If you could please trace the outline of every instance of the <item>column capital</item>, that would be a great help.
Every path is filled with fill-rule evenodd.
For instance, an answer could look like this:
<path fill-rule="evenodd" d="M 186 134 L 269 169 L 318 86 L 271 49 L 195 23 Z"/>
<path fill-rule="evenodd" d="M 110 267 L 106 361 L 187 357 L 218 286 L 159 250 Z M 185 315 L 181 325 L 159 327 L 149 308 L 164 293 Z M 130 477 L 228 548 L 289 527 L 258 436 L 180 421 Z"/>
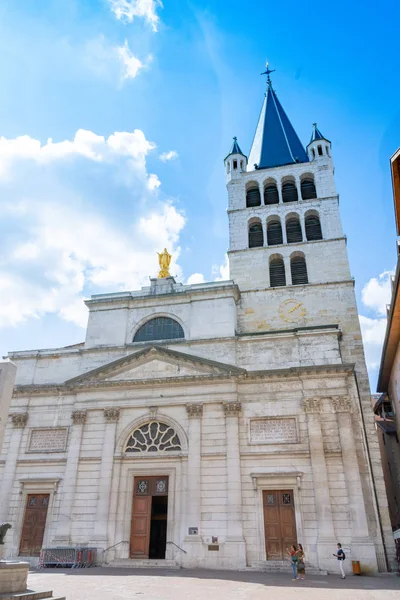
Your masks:
<path fill-rule="evenodd" d="M 104 418 L 106 423 L 118 422 L 120 414 L 120 409 L 118 408 L 105 408 L 104 411 Z"/>
<path fill-rule="evenodd" d="M 237 417 L 240 415 L 242 407 L 240 402 L 228 402 L 223 404 L 224 412 L 226 417 Z"/>
<path fill-rule="evenodd" d="M 336 397 L 331 397 L 331 399 L 333 407 L 335 413 L 342 412 L 352 412 L 352 404 L 351 400 L 349 396 L 334 396 Z"/>
<path fill-rule="evenodd" d="M 14 428 L 23 428 L 26 426 L 28 419 L 28 413 L 26 412 L 24 413 L 13 413 L 9 416 L 11 416 L 11 421 Z"/>
<path fill-rule="evenodd" d="M 84 424 L 86 420 L 87 412 L 86 410 L 76 410 L 72 412 L 71 417 L 74 425 L 79 424 Z"/>
<path fill-rule="evenodd" d="M 315 398 L 305 398 L 303 399 L 302 408 L 303 412 L 308 413 L 321 413 L 322 411 L 322 399 L 317 397 L 313 397 Z"/>
<path fill-rule="evenodd" d="M 203 414 L 203 405 L 201 404 L 191 403 L 193 404 L 187 404 L 186 407 L 187 414 L 189 418 L 201 418 Z"/>

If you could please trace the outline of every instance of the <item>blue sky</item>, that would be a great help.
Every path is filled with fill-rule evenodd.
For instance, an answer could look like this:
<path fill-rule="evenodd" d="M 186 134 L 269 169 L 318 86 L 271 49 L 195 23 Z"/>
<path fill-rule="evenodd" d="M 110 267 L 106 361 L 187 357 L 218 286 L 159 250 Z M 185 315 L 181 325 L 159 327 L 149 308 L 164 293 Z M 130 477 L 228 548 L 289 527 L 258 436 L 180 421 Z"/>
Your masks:
<path fill-rule="evenodd" d="M 228 243 L 227 200 L 222 162 L 236 134 L 244 151 L 248 153 L 263 97 L 265 82 L 260 75 L 267 57 L 273 69 L 274 88 L 304 144 L 308 142 L 314 120 L 332 142 L 342 217 L 357 293 L 371 377 L 375 381 L 390 286 L 388 273 L 393 269 L 396 258 L 389 158 L 400 144 L 399 78 L 394 77 L 400 7 L 386 0 L 376 9 L 375 3 L 325 3 L 216 1 L 152 0 L 25 0 L 0 5 L 0 137 L 0 353 L 11 350 L 68 345 L 83 340 L 85 316 L 82 299 L 92 293 L 139 288 L 157 273 L 156 251 L 166 244 L 175 254 L 174 272 L 183 282 L 226 276 L 225 255 Z"/>

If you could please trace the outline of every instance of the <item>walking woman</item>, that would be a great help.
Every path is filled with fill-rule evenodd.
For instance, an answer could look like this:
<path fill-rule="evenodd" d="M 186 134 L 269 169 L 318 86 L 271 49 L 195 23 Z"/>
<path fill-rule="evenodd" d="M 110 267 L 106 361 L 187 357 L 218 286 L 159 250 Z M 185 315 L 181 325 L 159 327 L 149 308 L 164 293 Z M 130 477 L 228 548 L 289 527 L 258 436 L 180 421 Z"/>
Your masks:
<path fill-rule="evenodd" d="M 303 548 L 301 544 L 298 544 L 297 555 L 298 559 L 297 564 L 297 573 L 300 579 L 303 580 L 305 579 L 305 554 Z"/>
<path fill-rule="evenodd" d="M 292 569 L 293 571 L 293 577 L 292 581 L 298 580 L 297 579 L 297 565 L 298 561 L 297 550 L 296 545 L 292 545 L 292 547 L 291 548 L 287 548 L 287 554 L 290 556 Z"/>

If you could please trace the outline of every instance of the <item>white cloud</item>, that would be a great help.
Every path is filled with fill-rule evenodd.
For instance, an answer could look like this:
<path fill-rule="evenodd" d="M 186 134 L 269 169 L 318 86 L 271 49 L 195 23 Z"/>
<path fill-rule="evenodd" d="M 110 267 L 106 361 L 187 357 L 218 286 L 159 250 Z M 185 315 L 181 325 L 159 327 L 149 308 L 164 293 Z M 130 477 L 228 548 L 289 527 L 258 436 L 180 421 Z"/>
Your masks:
<path fill-rule="evenodd" d="M 382 346 L 384 340 L 386 329 L 386 318 L 381 318 L 375 319 L 366 317 L 362 315 L 359 315 L 360 322 L 364 345 L 367 366 L 370 371 L 379 368 L 381 356 Z"/>
<path fill-rule="evenodd" d="M 157 8 L 162 6 L 162 2 L 159 0 L 109 0 L 111 10 L 115 15 L 118 20 L 124 21 L 130 23 L 134 20 L 135 17 L 141 17 L 147 21 L 155 32 L 158 30 L 159 17 L 156 13 Z"/>
<path fill-rule="evenodd" d="M 393 275 L 393 271 L 385 271 L 376 278 L 371 278 L 369 282 L 364 287 L 362 291 L 362 301 L 365 306 L 375 311 L 382 316 L 386 316 L 386 305 L 390 303 L 391 295 L 391 279 Z"/>
<path fill-rule="evenodd" d="M 188 285 L 205 283 L 205 279 L 203 274 L 199 273 L 195 273 L 188 277 L 187 283 Z"/>
<path fill-rule="evenodd" d="M 178 154 L 176 151 L 172 150 L 171 151 L 165 152 L 160 154 L 158 158 L 163 162 L 168 162 L 166 161 L 174 160 L 178 158 Z"/>
<path fill-rule="evenodd" d="M 124 45 L 120 47 L 116 47 L 117 55 L 121 63 L 122 67 L 122 79 L 124 80 L 131 79 L 135 78 L 140 70 L 146 66 L 141 60 L 134 56 L 129 47 L 127 40 L 126 39 Z M 147 59 L 147 64 L 151 61 L 151 55 Z"/>
<path fill-rule="evenodd" d="M 214 280 L 217 281 L 221 281 L 230 280 L 229 263 L 228 255 L 226 253 L 224 263 L 221 265 L 213 265 L 212 270 L 214 276 Z"/>
<path fill-rule="evenodd" d="M 3 248 L 0 258 L 0 326 L 17 325 L 31 318 L 39 318 L 50 313 L 84 327 L 87 320 L 87 311 L 81 299 L 91 293 L 139 288 L 147 284 L 149 276 L 155 276 L 158 269 L 157 252 L 167 246 L 174 258 L 174 274 L 181 274 L 176 261 L 179 256 L 179 235 L 185 223 L 185 218 L 168 199 L 161 199 L 158 190 L 160 183 L 157 175 L 147 173 L 146 157 L 155 147 L 139 129 L 132 132 L 115 132 L 107 138 L 80 129 L 73 139 L 55 143 L 50 140 L 45 144 L 27 136 L 11 140 L 0 139 L 0 238 Z"/>
<path fill-rule="evenodd" d="M 100 35 L 95 38 L 87 41 L 81 53 L 82 62 L 86 70 L 90 70 L 95 76 L 101 79 L 119 84 L 135 78 L 143 69 L 148 68 L 152 58 L 149 54 L 145 60 L 134 55 L 130 48 L 127 39 L 122 46 L 113 45 L 106 39 L 104 35 Z"/>

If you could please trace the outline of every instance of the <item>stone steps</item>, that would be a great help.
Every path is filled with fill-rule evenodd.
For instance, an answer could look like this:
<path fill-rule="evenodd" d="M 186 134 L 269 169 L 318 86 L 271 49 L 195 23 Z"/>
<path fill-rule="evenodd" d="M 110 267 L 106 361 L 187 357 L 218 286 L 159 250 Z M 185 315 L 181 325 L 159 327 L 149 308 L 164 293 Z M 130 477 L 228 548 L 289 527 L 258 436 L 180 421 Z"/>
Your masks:
<path fill-rule="evenodd" d="M 53 598 L 53 591 L 42 591 L 36 592 L 28 590 L 24 592 L 0 594 L 0 600 L 43 600 L 47 599 L 56 600 L 66 600 L 66 597 L 61 597 Z"/>
<path fill-rule="evenodd" d="M 258 572 L 283 572 L 291 574 L 292 572 L 291 565 L 289 561 L 282 560 L 284 561 L 258 561 L 251 566 L 247 570 Z M 315 575 L 327 575 L 327 571 L 322 570 L 315 567 L 310 566 L 306 564 L 306 574 Z"/>
<path fill-rule="evenodd" d="M 115 568 L 150 569 L 158 568 L 169 569 L 173 569 L 177 570 L 180 568 L 174 560 L 160 559 L 142 559 L 144 560 L 136 559 L 119 559 L 103 565 L 105 567 Z"/>

